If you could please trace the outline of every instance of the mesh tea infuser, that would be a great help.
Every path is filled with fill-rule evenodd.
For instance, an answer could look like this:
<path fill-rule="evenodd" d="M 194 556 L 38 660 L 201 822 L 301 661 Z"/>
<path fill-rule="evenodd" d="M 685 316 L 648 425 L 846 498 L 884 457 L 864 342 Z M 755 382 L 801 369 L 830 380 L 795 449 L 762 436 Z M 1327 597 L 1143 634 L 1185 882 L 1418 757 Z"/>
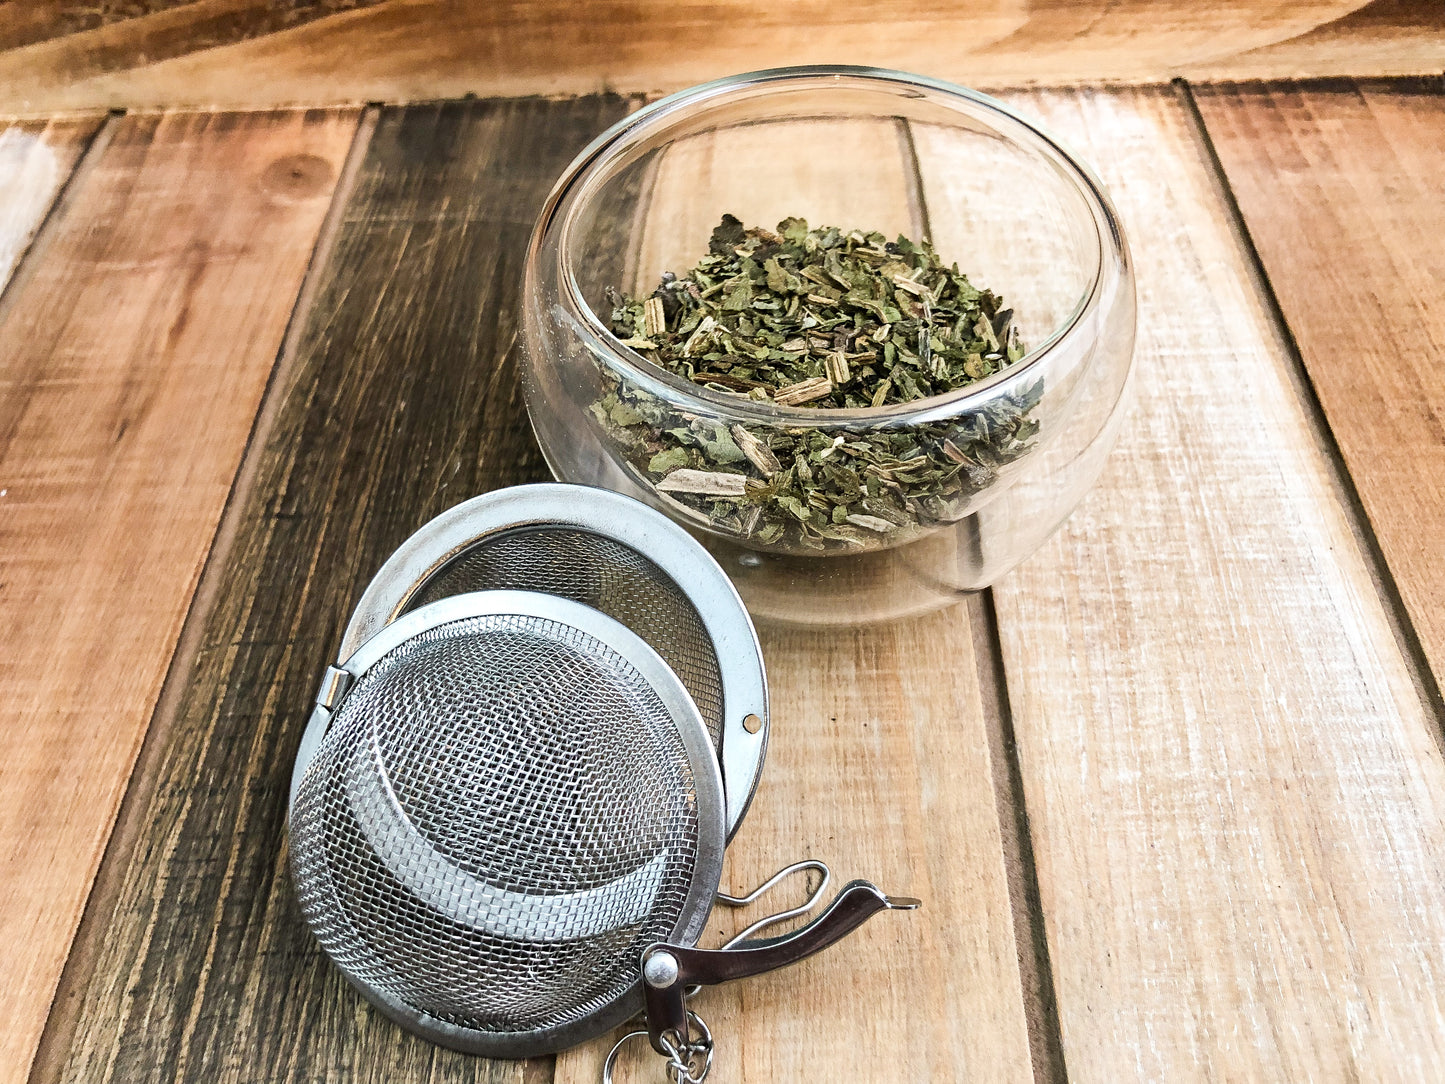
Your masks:
<path fill-rule="evenodd" d="M 327 954 L 371 1002 L 406 1027 L 451 1047 L 494 1056 L 525 1056 L 555 1051 L 602 1033 L 645 1006 L 651 1045 L 666 1056 L 674 1081 L 701 1081 L 711 1061 L 711 1036 L 685 1003 L 688 986 L 723 982 L 783 966 L 830 945 L 879 910 L 914 902 L 890 899 L 866 882 L 854 882 L 813 922 L 790 935 L 707 951 L 694 947 L 717 893 L 730 813 L 716 741 L 688 687 L 652 646 L 614 617 L 569 598 L 529 591 L 483 589 L 406 606 L 329 669 L 295 767 L 289 822 L 293 873 L 304 916 Z"/>

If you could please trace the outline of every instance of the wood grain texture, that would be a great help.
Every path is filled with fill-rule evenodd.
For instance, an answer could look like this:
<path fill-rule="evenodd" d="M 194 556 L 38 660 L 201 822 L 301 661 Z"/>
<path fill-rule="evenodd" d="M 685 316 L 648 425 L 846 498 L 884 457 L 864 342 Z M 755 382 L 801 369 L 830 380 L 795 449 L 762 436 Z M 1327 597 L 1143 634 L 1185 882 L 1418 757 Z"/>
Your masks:
<path fill-rule="evenodd" d="M 125 23 L 144 34 L 153 59 L 256 38 L 305 24 L 336 13 L 373 5 L 380 0 L 305 0 L 282 4 L 242 0 L 126 0 L 87 4 L 62 4 L 20 0 L 0 6 L 0 50 L 60 39 Z"/>
<path fill-rule="evenodd" d="M 6 620 L 0 663 L 0 1012 L 0 1081 L 23 1081 L 68 948 L 272 366 L 356 120 L 352 111 L 229 116 L 175 115 L 126 117 L 70 204 L 0 329 L 0 593 Z"/>
<path fill-rule="evenodd" d="M 1242 253 L 1181 104 L 1166 91 L 1019 94 L 1014 103 L 1041 116 L 1097 166 L 1117 201 L 1137 262 L 1140 309 L 1138 401 L 1102 481 L 1056 538 L 996 587 L 999 622 L 1070 1080 L 1434 1080 L 1445 1060 L 1445 771 L 1435 724 L 1418 698 L 1287 359 L 1247 274 Z"/>
<path fill-rule="evenodd" d="M 1445 257 L 1435 239 L 1445 234 L 1445 100 L 1439 80 L 1419 84 L 1205 89 L 1197 100 L 1246 222 L 1439 686 L 1445 684 L 1445 562 L 1441 558 L 1445 519 Z"/>
<path fill-rule="evenodd" d="M 1220 0 L 1205 6 L 1188 0 L 991 0 L 963 5 L 937 0 L 868 0 L 849 6 L 814 0 L 685 0 L 661 5 L 622 0 L 462 3 L 445 0 L 337 0 L 279 5 L 268 0 L 202 0 L 86 7 L 19 0 L 0 7 L 0 109 L 37 113 L 73 108 L 423 100 L 464 95 L 575 94 L 608 89 L 630 92 L 668 91 L 733 72 L 800 63 L 853 63 L 899 68 L 980 86 L 1108 80 L 1159 81 L 1185 72 L 1201 79 L 1263 73 L 1286 78 L 1347 69 L 1357 74 L 1431 73 L 1445 67 L 1445 32 L 1435 0 Z"/>
<path fill-rule="evenodd" d="M 717 1079 L 737 1081 L 1032 1081 L 1034 1077 L 994 787 L 992 759 L 966 607 L 957 607 L 925 618 L 859 630 L 815 632 L 764 628 L 763 649 L 769 671 L 773 731 L 762 786 L 725 860 L 725 891 L 747 891 L 789 862 L 808 857 L 826 860 L 839 880 L 866 876 L 891 893 L 916 895 L 926 902 L 918 913 L 882 915 L 829 951 L 793 968 L 703 992 L 694 1003 L 715 1034 Z M 614 1035 L 558 1056 L 557 1084 L 594 1084 Z M 762 902 L 742 920 L 722 909 L 714 911 L 702 944 L 720 945 L 746 922 L 769 912 Z M 627 1080 L 658 1079 L 661 1065 L 645 1044 L 635 1044 L 621 1063 Z"/>
<path fill-rule="evenodd" d="M 1241 51 L 1218 64 L 1204 63 L 1184 67 L 1179 74 L 1200 79 L 1260 79 L 1358 75 L 1395 76 L 1439 73 L 1445 42 L 1445 6 L 1435 0 L 1371 0 L 1355 10 L 1291 38 Z"/>
<path fill-rule="evenodd" d="M 42 121 L 0 121 L 0 290 L 4 287 L 76 164 L 103 119 L 99 114 Z"/>
<path fill-rule="evenodd" d="M 601 97 L 569 102 L 468 103 L 383 110 L 344 213 L 293 363 L 277 394 L 274 425 L 258 447 L 254 486 L 239 498 L 232 562 L 220 577 L 190 679 L 156 757 L 154 791 L 137 804 L 145 843 L 119 860 L 122 885 L 110 922 L 96 921 L 98 961 L 57 1079 L 88 1082 L 158 1079 L 226 1084 L 245 1082 L 542 1081 L 551 1077 L 548 1064 L 494 1063 L 449 1052 L 407 1035 L 365 1005 L 329 965 L 300 920 L 286 866 L 283 832 L 289 774 L 316 683 L 360 590 L 393 548 L 431 516 L 477 492 L 543 477 L 546 471 L 530 435 L 511 358 L 524 244 L 548 187 L 573 155 L 628 107 L 621 98 Z"/>

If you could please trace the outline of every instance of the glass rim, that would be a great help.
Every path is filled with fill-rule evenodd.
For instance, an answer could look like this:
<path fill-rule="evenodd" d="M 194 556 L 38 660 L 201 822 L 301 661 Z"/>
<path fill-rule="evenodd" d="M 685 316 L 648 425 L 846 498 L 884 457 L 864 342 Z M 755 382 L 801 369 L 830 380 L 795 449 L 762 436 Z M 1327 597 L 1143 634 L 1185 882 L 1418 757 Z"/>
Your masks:
<path fill-rule="evenodd" d="M 715 79 L 665 96 L 628 115 L 598 136 L 567 167 L 552 190 L 534 229 L 526 261 L 533 266 L 541 251 L 543 239 L 561 213 L 555 257 L 565 299 L 582 320 L 577 329 L 594 353 L 603 353 L 636 384 L 659 399 L 705 404 L 712 412 L 746 416 L 758 422 L 813 427 L 843 423 L 876 424 L 902 420 L 912 423 L 956 415 L 962 409 L 996 399 L 1001 386 L 1023 381 L 1049 357 L 1077 340 L 1101 304 L 1108 246 L 1127 260 L 1117 215 L 1100 179 L 1051 133 L 993 97 L 971 89 L 921 75 L 867 66 L 811 65 L 768 69 Z M 857 87 L 919 92 L 966 107 L 971 115 L 987 122 L 999 136 L 1038 154 L 1055 167 L 1088 207 L 1095 235 L 1094 266 L 1090 280 L 1071 314 L 1041 343 L 995 374 L 952 391 L 916 400 L 875 407 L 833 408 L 790 406 L 723 393 L 694 384 L 652 362 L 617 338 L 586 300 L 566 255 L 581 206 L 613 160 L 644 142 L 657 129 L 692 108 L 715 105 L 766 87 L 777 89 L 826 77 Z"/>

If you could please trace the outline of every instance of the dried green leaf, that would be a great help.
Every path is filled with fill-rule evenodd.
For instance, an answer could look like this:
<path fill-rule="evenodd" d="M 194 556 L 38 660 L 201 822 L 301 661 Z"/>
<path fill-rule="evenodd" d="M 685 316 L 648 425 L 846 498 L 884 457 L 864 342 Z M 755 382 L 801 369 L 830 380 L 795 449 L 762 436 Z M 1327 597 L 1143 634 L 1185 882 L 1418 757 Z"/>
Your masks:
<path fill-rule="evenodd" d="M 648 463 L 648 471 L 655 474 L 665 474 L 678 468 L 686 466 L 692 459 L 684 448 L 673 448 L 658 453 L 652 456 Z"/>
<path fill-rule="evenodd" d="M 1031 414 L 1043 395 L 1042 380 L 965 416 L 903 428 L 830 426 L 828 408 L 887 407 L 940 395 L 993 375 L 1026 355 L 1012 314 L 993 293 L 975 288 L 955 265 L 944 266 L 928 243 L 786 219 L 770 232 L 725 215 L 711 236 L 707 253 L 684 277 L 666 273 L 654 292 L 641 300 L 608 293 L 613 334 L 662 368 L 709 391 L 818 412 L 817 425 L 720 424 L 679 410 L 608 371 L 602 371 L 602 393 L 589 410 L 641 478 L 658 490 L 660 499 L 689 518 L 759 545 L 804 551 L 849 551 L 895 542 L 962 516 L 1003 467 L 1028 451 L 1039 428 Z"/>

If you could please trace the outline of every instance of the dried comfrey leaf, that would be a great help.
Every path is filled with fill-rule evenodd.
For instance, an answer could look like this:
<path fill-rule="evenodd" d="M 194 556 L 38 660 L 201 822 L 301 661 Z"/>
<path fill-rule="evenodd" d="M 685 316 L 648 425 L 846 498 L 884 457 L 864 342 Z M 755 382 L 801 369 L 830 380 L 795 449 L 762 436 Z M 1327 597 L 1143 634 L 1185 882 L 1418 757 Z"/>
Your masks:
<path fill-rule="evenodd" d="M 1039 424 L 1031 417 L 1043 394 L 1042 381 L 957 418 L 900 428 L 829 420 L 828 408 L 872 408 L 908 403 L 951 392 L 996 374 L 1025 355 L 1010 310 L 988 290 L 978 290 L 955 266 L 944 266 L 928 243 L 784 219 L 773 232 L 725 215 L 710 239 L 709 251 L 685 277 L 667 273 L 654 293 L 644 298 L 611 296 L 610 328 L 619 340 L 655 364 L 703 388 L 752 400 L 817 410 L 815 425 L 725 425 L 679 411 L 604 369 L 605 392 L 590 409 L 641 479 L 690 516 L 754 544 L 792 551 L 855 551 L 889 545 L 962 517 L 975 496 L 997 480 L 1000 468 L 1028 451 Z"/>

